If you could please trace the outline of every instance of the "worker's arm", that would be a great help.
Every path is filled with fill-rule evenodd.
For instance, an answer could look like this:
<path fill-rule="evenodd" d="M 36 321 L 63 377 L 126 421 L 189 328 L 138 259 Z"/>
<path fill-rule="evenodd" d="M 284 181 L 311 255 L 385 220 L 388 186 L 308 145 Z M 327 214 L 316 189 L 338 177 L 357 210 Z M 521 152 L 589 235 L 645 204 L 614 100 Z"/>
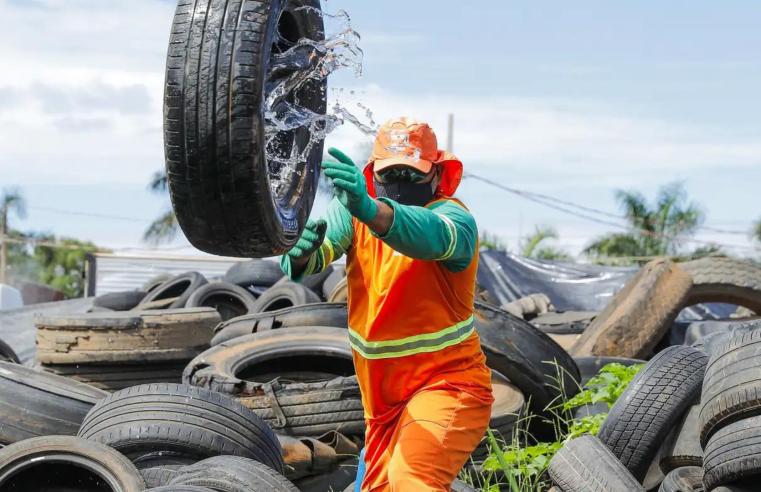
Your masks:
<path fill-rule="evenodd" d="M 325 220 L 327 224 L 324 239 L 321 244 L 317 245 L 315 251 L 303 258 L 297 258 L 290 254 L 281 256 L 281 267 L 286 275 L 293 281 L 300 281 L 307 276 L 322 272 L 329 264 L 343 256 L 351 247 L 353 240 L 353 227 L 351 214 L 335 199 L 329 204 Z"/>
<path fill-rule="evenodd" d="M 449 271 L 458 272 L 466 269 L 472 261 L 475 252 L 478 234 L 474 218 L 465 208 L 452 201 L 439 201 L 427 208 L 402 205 L 386 198 L 376 199 L 378 210 L 375 218 L 367 223 L 373 234 L 397 251 L 411 258 L 427 261 L 440 261 Z"/>

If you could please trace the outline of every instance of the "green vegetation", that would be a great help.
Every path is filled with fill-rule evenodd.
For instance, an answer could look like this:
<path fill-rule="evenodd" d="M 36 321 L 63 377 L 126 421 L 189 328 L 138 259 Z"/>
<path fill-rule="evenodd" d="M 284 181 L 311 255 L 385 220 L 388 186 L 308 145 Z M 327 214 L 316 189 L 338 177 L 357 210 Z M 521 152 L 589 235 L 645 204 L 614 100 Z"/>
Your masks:
<path fill-rule="evenodd" d="M 517 430 L 511 442 L 503 442 L 490 431 L 486 437 L 492 450 L 478 471 L 464 470 L 460 478 L 477 488 L 482 492 L 544 492 L 552 485 L 546 472 L 550 461 L 565 442 L 585 434 L 596 435 L 608 414 L 589 415 L 576 419 L 572 418 L 572 411 L 587 404 L 605 402 L 611 407 L 623 392 L 642 366 L 638 365 L 628 367 L 615 363 L 607 365 L 581 389 L 579 393 L 570 399 L 566 398 L 549 408 L 555 417 L 553 423 L 558 437 L 555 442 L 534 442 L 527 429 L 531 421 L 539 416 L 527 415 L 520 419 Z M 567 375 L 560 374 L 556 379 L 559 388 L 563 387 L 561 379 Z"/>
<path fill-rule="evenodd" d="M 521 241 L 521 253 L 524 257 L 544 260 L 563 261 L 573 261 L 572 257 L 561 249 L 549 246 L 541 246 L 541 243 L 551 240 L 556 240 L 560 238 L 557 232 L 553 227 L 546 225 L 537 225 L 533 233 Z"/>
<path fill-rule="evenodd" d="M 759 219 L 754 225 L 752 231 L 752 235 L 757 241 L 761 242 L 761 219 Z"/>
<path fill-rule="evenodd" d="M 479 246 L 495 251 L 509 252 L 508 246 L 496 235 L 492 234 L 487 231 L 483 231 L 479 237 Z"/>
<path fill-rule="evenodd" d="M 143 237 L 143 241 L 155 245 L 170 242 L 176 237 L 180 229 L 174 212 L 169 206 L 169 209 L 156 218 L 149 226 L 144 233 Z M 161 195 L 166 195 L 168 192 L 168 181 L 166 172 L 163 170 L 155 172 L 149 183 L 148 188 L 151 192 Z"/>

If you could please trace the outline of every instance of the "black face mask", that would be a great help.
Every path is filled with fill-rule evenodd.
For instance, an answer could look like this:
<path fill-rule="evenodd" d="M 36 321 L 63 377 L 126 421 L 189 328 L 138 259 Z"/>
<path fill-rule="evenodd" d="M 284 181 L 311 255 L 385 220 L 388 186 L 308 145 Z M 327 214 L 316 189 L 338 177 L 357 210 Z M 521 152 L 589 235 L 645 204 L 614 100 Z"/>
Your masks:
<path fill-rule="evenodd" d="M 434 186 L 432 182 L 424 183 L 414 183 L 407 181 L 398 181 L 387 183 L 380 183 L 374 178 L 374 188 L 377 197 L 385 197 L 403 205 L 407 205 L 424 207 L 433 199 L 434 193 Z"/>

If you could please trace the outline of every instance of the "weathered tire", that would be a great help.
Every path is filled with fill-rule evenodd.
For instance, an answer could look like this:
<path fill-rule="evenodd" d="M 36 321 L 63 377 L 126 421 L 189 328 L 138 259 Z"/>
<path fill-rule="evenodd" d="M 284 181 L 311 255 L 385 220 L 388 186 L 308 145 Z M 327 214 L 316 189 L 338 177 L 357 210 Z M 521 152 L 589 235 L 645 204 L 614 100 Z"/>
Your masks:
<path fill-rule="evenodd" d="M 169 309 L 176 309 L 184 307 L 188 299 L 193 292 L 204 285 L 208 283 L 207 279 L 197 272 L 189 272 L 178 275 L 163 283 L 145 296 L 136 307 L 141 310 L 145 305 L 152 304 L 165 299 L 175 299 L 166 307 Z"/>
<path fill-rule="evenodd" d="M 566 443 L 551 460 L 549 466 L 549 473 L 554 483 L 564 492 L 606 492 L 631 491 L 644 492 L 644 489 L 603 443 L 591 435 L 585 435 Z"/>
<path fill-rule="evenodd" d="M 109 309 L 115 311 L 129 311 L 135 307 L 144 299 L 147 294 L 146 292 L 138 291 L 126 291 L 124 292 L 114 292 L 95 297 L 93 301 L 93 306 Z"/>
<path fill-rule="evenodd" d="M 491 415 L 489 429 L 506 443 L 512 443 L 518 423 L 523 416 L 526 400 L 521 391 L 506 378 L 495 371 L 492 371 L 492 388 L 494 399 L 491 409 Z M 492 450 L 486 440 L 482 440 L 471 456 L 474 461 L 479 462 L 484 460 Z"/>
<path fill-rule="evenodd" d="M 563 335 L 577 335 L 582 334 L 599 313 L 595 312 L 574 312 L 549 312 L 539 314 L 529 320 L 530 323 L 546 334 Z"/>
<path fill-rule="evenodd" d="M 319 2 L 312 0 L 293 0 L 286 2 L 267 0 L 249 0 L 222 2 L 204 0 L 200 2 L 181 1 L 177 7 L 171 32 L 167 64 L 164 104 L 165 152 L 169 191 L 177 219 L 186 237 L 198 249 L 216 255 L 255 258 L 283 254 L 295 244 L 309 216 L 317 189 L 323 148 L 322 139 L 313 146 L 305 159 L 289 171 L 287 178 L 275 192 L 269 179 L 285 171 L 273 161 L 268 162 L 265 134 L 264 104 L 268 85 L 289 74 L 270 71 L 270 56 L 293 46 L 300 38 L 323 39 L 324 31 Z M 324 115 L 326 111 L 326 81 L 306 81 L 289 96 L 309 111 Z M 305 149 L 311 138 L 310 129 L 303 128 L 288 132 L 280 132 L 277 137 L 276 154 L 290 157 L 293 147 L 298 154 Z"/>
<path fill-rule="evenodd" d="M 187 363 L 184 359 L 176 362 L 162 363 L 114 364 L 41 364 L 40 368 L 47 372 L 66 377 L 105 391 L 115 391 L 144 384 L 159 383 L 181 383 L 182 373 Z"/>
<path fill-rule="evenodd" d="M 237 263 L 230 267 L 223 278 L 223 281 L 237 285 L 244 288 L 257 287 L 270 287 L 284 277 L 284 273 L 278 263 L 274 261 L 259 259 L 254 259 Z"/>
<path fill-rule="evenodd" d="M 150 279 L 143 284 L 138 290 L 146 293 L 150 293 L 170 279 L 174 278 L 175 275 L 168 273 L 162 273 Z"/>
<path fill-rule="evenodd" d="M 686 466 L 675 469 L 666 475 L 659 489 L 659 492 L 704 492 L 703 481 L 703 470 L 698 466 Z"/>
<path fill-rule="evenodd" d="M 298 492 L 297 488 L 283 476 L 260 462 L 238 456 L 217 456 L 202 461 L 184 468 L 170 481 L 170 485 L 187 485 L 204 486 L 219 492 Z"/>
<path fill-rule="evenodd" d="M 690 292 L 687 303 L 691 305 L 702 303 L 724 303 L 742 306 L 749 309 L 757 314 L 761 315 L 761 265 L 729 258 L 704 258 L 678 264 L 681 268 L 693 277 L 693 286 Z"/>
<path fill-rule="evenodd" d="M 13 349 L 7 344 L 0 339 L 0 362 L 7 362 L 20 363 L 19 359 L 17 355 Z"/>
<path fill-rule="evenodd" d="M 590 379 L 598 374 L 602 368 L 611 363 L 617 363 L 626 366 L 630 366 L 638 364 L 646 364 L 645 360 L 626 358 L 614 357 L 579 356 L 581 357 L 573 357 L 579 369 L 581 377 L 580 381 L 582 385 L 587 383 Z"/>
<path fill-rule="evenodd" d="M 210 344 L 214 346 L 241 336 L 273 329 L 309 326 L 318 326 L 342 328 L 348 328 L 348 311 L 346 303 L 317 303 L 291 307 L 276 311 L 251 314 L 220 323 L 215 329 L 215 334 Z"/>
<path fill-rule="evenodd" d="M 128 455 L 141 456 L 150 452 L 169 451 L 200 459 L 222 454 L 236 455 L 258 460 L 282 473 L 284 466 L 280 446 L 271 429 L 250 410 L 225 395 L 190 386 L 173 384 L 156 384 L 139 386 L 116 392 L 100 402 L 89 412 L 79 431 L 79 436 L 108 445 Z"/>
<path fill-rule="evenodd" d="M 647 357 L 669 329 L 686 302 L 692 285 L 691 277 L 668 259 L 659 259 L 650 262 L 641 268 L 616 295 L 605 309 L 597 316 L 583 333 L 571 350 L 573 356 L 592 355 L 643 358 Z"/>
<path fill-rule="evenodd" d="M 702 409 L 700 415 L 700 439 L 704 449 L 711 435 L 720 429 L 738 420 L 761 414 L 761 330 L 755 330 L 733 338 L 715 350 L 708 365 L 703 384 Z"/>
<path fill-rule="evenodd" d="M 561 374 L 564 385 L 563 393 L 569 398 L 578 393 L 579 388 L 576 382 L 580 380 L 579 370 L 571 356 L 547 336 L 527 322 L 491 305 L 476 301 L 475 306 L 475 326 L 481 341 L 481 347 L 486 356 L 488 366 L 507 378 L 522 391 L 526 399 L 530 401 L 530 410 L 535 414 L 552 417 L 545 409 L 561 396 L 561 390 L 557 386 L 556 378 Z M 554 429 L 547 428 L 547 433 L 554 435 Z"/>
<path fill-rule="evenodd" d="M 223 282 L 221 283 L 214 283 L 205 285 L 192 293 L 185 307 L 210 307 L 218 311 L 223 322 L 241 316 L 251 313 L 255 306 L 256 299 L 250 292 L 243 288 L 230 283 Z"/>
<path fill-rule="evenodd" d="M 457 479 L 455 479 L 451 487 L 451 492 L 478 492 L 474 488 L 467 484 Z M 347 487 L 343 492 L 354 492 L 355 488 L 356 482 L 354 482 Z"/>
<path fill-rule="evenodd" d="M 183 453 L 160 451 L 158 452 L 148 453 L 132 459 L 133 464 L 141 471 L 153 468 L 165 468 L 176 469 L 196 463 L 199 460 L 187 457 Z"/>
<path fill-rule="evenodd" d="M 167 485 L 171 479 L 175 477 L 178 473 L 178 471 L 181 466 L 170 466 L 168 467 L 157 467 L 140 469 L 140 472 L 149 490 L 153 491 L 155 488 Z"/>
<path fill-rule="evenodd" d="M 672 346 L 657 354 L 634 378 L 610 410 L 597 435 L 637 480 L 643 479 L 660 446 L 670 431 L 687 410 L 699 397 L 704 373 L 708 358 L 705 354 L 690 347 Z"/>
<path fill-rule="evenodd" d="M 341 302 L 348 302 L 348 277 L 344 277 L 339 279 L 328 298 L 328 302 L 334 303 Z"/>
<path fill-rule="evenodd" d="M 215 326 L 221 321 L 219 314 L 211 308 L 197 308 L 193 309 L 118 313 L 90 313 L 74 315 L 34 318 L 37 329 L 37 360 L 44 364 L 126 363 L 186 361 L 194 357 L 208 346 Z"/>
<path fill-rule="evenodd" d="M 0 449 L 0 490 L 36 491 L 41 490 L 65 490 L 69 487 L 73 490 L 78 490 L 82 483 L 95 478 L 110 485 L 109 490 L 115 492 L 140 492 L 145 490 L 145 484 L 140 474 L 133 464 L 124 456 L 107 446 L 71 436 L 51 436 L 29 439 Z M 55 473 L 65 466 L 69 473 Z"/>
<path fill-rule="evenodd" d="M 761 415 L 736 421 L 720 429 L 711 436 L 706 444 L 703 464 L 704 476 L 703 480 L 707 490 L 711 490 L 719 486 L 733 483 L 750 477 L 757 483 L 761 469 Z"/>
<path fill-rule="evenodd" d="M 159 487 L 151 488 L 149 492 L 218 492 L 209 488 L 205 487 L 186 485 L 166 485 Z"/>
<path fill-rule="evenodd" d="M 303 285 L 292 282 L 284 282 L 270 288 L 257 299 L 251 311 L 253 313 L 258 313 L 276 311 L 290 307 L 316 303 L 320 303 L 321 299 L 311 290 Z"/>
<path fill-rule="evenodd" d="M 78 430 L 88 411 L 100 400 L 109 395 L 105 392 L 94 388 L 62 377 L 34 370 L 18 364 L 4 362 L 0 362 L 0 444 L 8 444 L 36 437 L 54 435 L 76 435 Z"/>
<path fill-rule="evenodd" d="M 322 298 L 327 301 L 334 290 L 336 286 L 340 280 L 346 277 L 346 269 L 344 265 L 330 265 L 334 268 L 331 273 L 325 280 L 322 285 Z"/>
<path fill-rule="evenodd" d="M 667 474 L 678 468 L 687 467 L 701 467 L 703 460 L 703 451 L 700 444 L 699 433 L 699 416 L 701 407 L 699 403 L 691 407 L 686 413 L 679 424 L 671 431 L 663 445 L 660 460 L 660 467 L 663 473 Z"/>

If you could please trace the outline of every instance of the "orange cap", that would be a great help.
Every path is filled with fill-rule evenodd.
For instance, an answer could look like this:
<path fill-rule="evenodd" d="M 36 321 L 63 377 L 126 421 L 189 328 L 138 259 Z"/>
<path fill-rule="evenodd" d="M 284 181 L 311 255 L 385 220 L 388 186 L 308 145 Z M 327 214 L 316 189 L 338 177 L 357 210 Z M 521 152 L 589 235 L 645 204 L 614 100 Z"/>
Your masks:
<path fill-rule="evenodd" d="M 372 172 L 398 165 L 410 166 L 425 173 L 429 172 L 434 164 L 442 166 L 443 170 L 440 183 L 436 191 L 437 196 L 452 196 L 461 182 L 463 171 L 463 166 L 461 162 L 456 156 L 437 149 L 437 139 L 435 134 L 428 124 L 409 117 L 390 118 L 381 128 L 375 140 L 372 154 L 364 171 L 370 196 L 375 197 Z"/>
<path fill-rule="evenodd" d="M 427 124 L 412 118 L 401 117 L 391 119 L 382 126 L 374 143 L 372 158 L 375 162 L 375 171 L 380 171 L 389 167 L 400 165 L 412 167 L 424 173 L 429 173 L 437 156 L 437 139 L 435 133 Z"/>

